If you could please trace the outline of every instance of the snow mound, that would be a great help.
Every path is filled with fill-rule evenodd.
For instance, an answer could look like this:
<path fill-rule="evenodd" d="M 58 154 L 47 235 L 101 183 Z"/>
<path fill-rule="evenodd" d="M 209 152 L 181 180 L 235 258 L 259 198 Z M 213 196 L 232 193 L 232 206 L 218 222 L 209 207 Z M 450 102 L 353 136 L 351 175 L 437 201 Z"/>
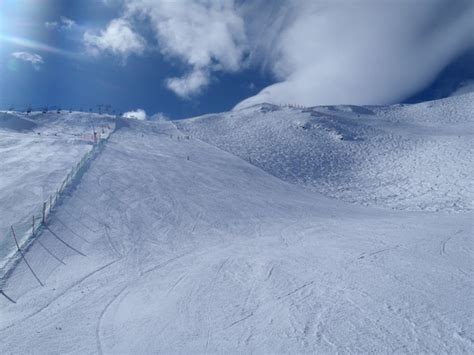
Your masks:
<path fill-rule="evenodd" d="M 236 155 L 286 181 L 307 187 L 331 197 L 355 203 L 409 210 L 444 211 L 452 212 L 473 210 L 474 193 L 471 178 L 474 174 L 473 153 L 474 115 L 474 93 L 445 99 L 413 105 L 399 105 L 382 107 L 338 106 L 326 106 L 303 109 L 278 107 L 265 104 L 221 114 L 209 115 L 176 122 L 177 127 L 184 132 Z"/>
<path fill-rule="evenodd" d="M 6 129 L 16 131 L 26 131 L 34 129 L 36 126 L 35 122 L 25 117 L 22 117 L 16 114 L 7 112 L 0 112 L 0 129 Z"/>

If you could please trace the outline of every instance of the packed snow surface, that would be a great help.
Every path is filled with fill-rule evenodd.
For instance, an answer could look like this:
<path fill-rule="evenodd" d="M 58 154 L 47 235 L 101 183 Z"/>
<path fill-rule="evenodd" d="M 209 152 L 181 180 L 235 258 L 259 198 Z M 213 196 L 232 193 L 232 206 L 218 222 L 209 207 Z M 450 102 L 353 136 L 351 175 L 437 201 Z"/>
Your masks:
<path fill-rule="evenodd" d="M 45 114 L 34 112 L 29 115 L 14 113 L 0 112 L 0 164 L 1 169 L 0 186 L 0 268 L 4 265 L 7 256 L 11 255 L 16 248 L 10 229 L 13 225 L 20 240 L 25 237 L 27 230 L 31 227 L 33 215 L 39 219 L 42 214 L 42 205 L 55 193 L 70 170 L 92 148 L 94 127 L 102 134 L 101 128 L 114 123 L 104 117 L 80 113 L 60 114 L 53 112 Z"/>
<path fill-rule="evenodd" d="M 290 109 L 266 106 L 179 122 L 119 121 L 115 132 L 81 177 L 63 196 L 50 221 L 25 256 L 45 286 L 41 287 L 22 261 L 3 283 L 2 290 L 15 304 L 0 295 L 0 353 L 282 353 L 470 353 L 474 352 L 474 324 L 472 214 L 469 202 L 472 150 L 472 105 L 460 96 L 449 100 L 413 106 L 382 108 L 337 107 Z"/>

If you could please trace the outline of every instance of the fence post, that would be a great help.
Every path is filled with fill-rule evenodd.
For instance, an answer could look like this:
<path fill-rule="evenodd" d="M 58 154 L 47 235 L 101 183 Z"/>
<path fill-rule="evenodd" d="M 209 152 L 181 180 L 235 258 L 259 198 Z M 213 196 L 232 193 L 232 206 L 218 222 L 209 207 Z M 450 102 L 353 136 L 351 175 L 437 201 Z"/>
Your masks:
<path fill-rule="evenodd" d="M 11 226 L 12 233 L 18 250 L 23 259 L 33 275 L 42 287 L 44 285 L 33 270 L 32 268 L 25 257 L 20 247 L 14 231 L 13 226 Z"/>
<path fill-rule="evenodd" d="M 86 255 L 66 242 L 62 239 L 54 232 L 47 226 L 45 228 L 57 239 L 72 250 L 79 254 L 83 256 L 87 256 Z"/>
<path fill-rule="evenodd" d="M 1 294 L 7 299 L 11 302 L 15 304 L 17 303 L 11 298 L 2 291 L 4 290 L 0 290 L 0 294 Z"/>
<path fill-rule="evenodd" d="M 32 234 L 34 237 L 35 231 L 35 218 L 33 214 L 32 221 Z"/>
<path fill-rule="evenodd" d="M 42 224 L 45 224 L 46 220 L 46 202 L 43 203 L 42 219 Z"/>

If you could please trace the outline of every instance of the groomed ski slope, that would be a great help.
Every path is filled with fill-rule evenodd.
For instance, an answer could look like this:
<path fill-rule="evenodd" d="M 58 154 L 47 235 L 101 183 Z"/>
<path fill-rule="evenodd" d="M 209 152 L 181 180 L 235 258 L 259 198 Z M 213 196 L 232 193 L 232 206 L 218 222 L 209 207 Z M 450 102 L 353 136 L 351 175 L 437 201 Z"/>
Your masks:
<path fill-rule="evenodd" d="M 21 244 L 28 235 L 28 230 L 31 226 L 33 216 L 40 220 L 43 202 L 48 201 L 50 196 L 55 195 L 65 177 L 80 159 L 92 149 L 94 128 L 101 134 L 104 127 L 104 135 L 109 133 L 114 124 L 110 117 L 77 112 L 59 114 L 55 112 L 51 112 L 44 114 L 40 112 L 33 112 L 29 115 L 12 112 L 0 112 L 0 230 L 0 269 L 4 266 L 9 257 L 15 252 L 16 248 L 10 229 L 13 224 Z"/>
<path fill-rule="evenodd" d="M 253 352 L 384 353 L 391 352 L 470 353 L 474 352 L 472 213 L 468 211 L 412 212 L 351 204 L 326 197 L 304 187 L 285 182 L 238 157 L 193 137 L 188 139 L 171 123 L 120 121 L 117 130 L 76 186 L 72 187 L 57 208 L 48 226 L 39 239 L 57 259 L 36 242 L 25 255 L 46 286 L 40 287 L 23 263 L 16 268 L 2 290 L 18 303 L 13 304 L 0 296 L 0 353 L 224 353 Z M 52 233 L 60 237 L 69 247 L 57 239 Z"/>

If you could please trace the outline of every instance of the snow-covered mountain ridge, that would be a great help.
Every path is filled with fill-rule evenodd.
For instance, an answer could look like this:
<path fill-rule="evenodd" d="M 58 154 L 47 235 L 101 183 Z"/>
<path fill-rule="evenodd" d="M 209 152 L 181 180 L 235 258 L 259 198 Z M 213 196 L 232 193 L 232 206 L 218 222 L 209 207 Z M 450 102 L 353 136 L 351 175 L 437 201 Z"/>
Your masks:
<path fill-rule="evenodd" d="M 399 105 L 384 107 L 334 106 L 301 109 L 275 106 L 266 104 L 231 112 L 200 117 L 176 122 L 177 127 L 183 131 L 240 157 L 284 180 L 301 185 L 335 198 L 362 204 L 410 210 L 445 211 L 465 211 L 473 209 L 474 193 L 472 182 L 474 171 L 473 157 L 474 149 L 474 93 L 413 105 Z"/>

